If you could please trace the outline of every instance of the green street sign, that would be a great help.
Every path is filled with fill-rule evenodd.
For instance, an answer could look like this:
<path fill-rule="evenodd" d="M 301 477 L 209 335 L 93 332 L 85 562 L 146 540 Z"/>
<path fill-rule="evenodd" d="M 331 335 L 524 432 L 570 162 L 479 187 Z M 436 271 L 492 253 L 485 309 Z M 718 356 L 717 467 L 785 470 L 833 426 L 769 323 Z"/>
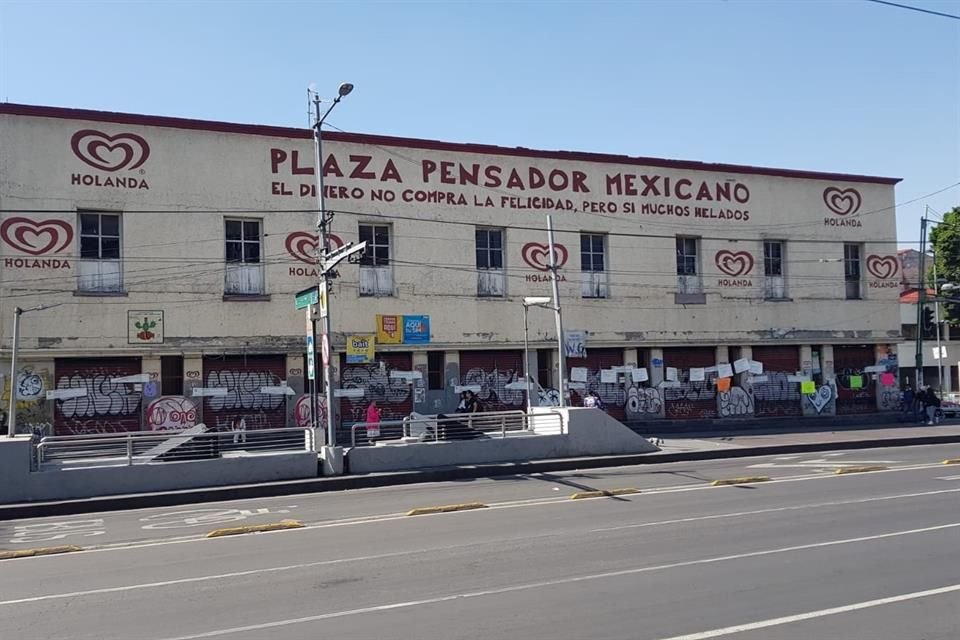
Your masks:
<path fill-rule="evenodd" d="M 316 285 L 298 292 L 295 295 L 295 301 L 296 309 L 303 309 L 316 304 L 319 302 L 319 296 L 318 287 Z"/>

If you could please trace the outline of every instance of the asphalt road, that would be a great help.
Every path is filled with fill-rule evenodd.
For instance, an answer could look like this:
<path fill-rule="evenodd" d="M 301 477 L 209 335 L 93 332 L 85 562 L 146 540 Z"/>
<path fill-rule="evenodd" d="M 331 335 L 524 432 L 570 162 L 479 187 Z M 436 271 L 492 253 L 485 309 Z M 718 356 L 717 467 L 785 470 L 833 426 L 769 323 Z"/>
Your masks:
<path fill-rule="evenodd" d="M 122 639 L 266 638 L 409 639 L 523 639 L 736 640 L 955 640 L 960 637 L 960 467 L 939 464 L 945 458 L 960 458 L 960 447 L 948 445 L 732 460 L 398 487 L 231 503 L 2 523 L 2 548 L 78 543 L 91 551 L 0 562 L 0 637 Z M 309 525 L 303 529 L 211 539 L 199 537 L 215 527 L 275 521 L 294 517 Z M 421 516 L 402 516 L 408 508 L 482 500 L 487 509 Z M 568 496 L 576 490 L 642 488 L 641 494 L 573 501 Z M 710 487 L 708 480 L 743 475 L 769 475 L 772 482 L 732 487 Z M 866 464 L 888 466 L 887 471 L 836 476 L 835 468 Z"/>

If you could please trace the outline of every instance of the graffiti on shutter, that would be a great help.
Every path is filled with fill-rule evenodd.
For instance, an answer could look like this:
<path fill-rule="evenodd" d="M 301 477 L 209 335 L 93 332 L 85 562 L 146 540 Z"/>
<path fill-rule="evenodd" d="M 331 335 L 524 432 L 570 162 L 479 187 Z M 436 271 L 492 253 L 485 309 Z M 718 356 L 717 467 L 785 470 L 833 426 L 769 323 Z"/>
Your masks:
<path fill-rule="evenodd" d="M 118 382 L 118 378 L 135 375 L 141 373 L 141 362 L 139 358 L 87 359 L 63 359 L 55 360 L 56 389 L 84 389 L 87 395 L 55 401 L 55 434 L 60 435 L 76 435 L 136 431 L 141 429 L 141 410 L 142 394 L 136 383 Z"/>

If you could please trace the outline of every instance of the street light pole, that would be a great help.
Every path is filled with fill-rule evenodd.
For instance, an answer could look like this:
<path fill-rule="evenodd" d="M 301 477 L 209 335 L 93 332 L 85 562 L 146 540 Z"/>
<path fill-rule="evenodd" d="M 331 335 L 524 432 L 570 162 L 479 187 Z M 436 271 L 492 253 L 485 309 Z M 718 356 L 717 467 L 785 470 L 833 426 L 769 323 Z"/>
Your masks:
<path fill-rule="evenodd" d="M 529 364 L 528 324 L 528 310 L 530 306 L 538 306 L 543 307 L 552 301 L 549 297 L 525 297 L 522 302 L 523 306 L 524 342 L 524 372 L 527 401 L 527 413 L 531 412 L 532 408 L 531 387 L 530 383 Z"/>
<path fill-rule="evenodd" d="M 17 372 L 17 362 L 19 342 L 20 322 L 23 311 L 20 307 L 16 307 L 14 311 L 14 318 L 13 339 L 11 353 L 10 393 L 8 411 L 8 437 L 13 438 L 16 434 L 16 423 L 17 419 L 16 410 L 16 400 L 18 387 Z"/>
<path fill-rule="evenodd" d="M 330 277 L 330 268 L 327 264 L 326 257 L 329 252 L 328 241 L 328 227 L 334 217 L 326 212 L 323 185 L 322 154 L 322 126 L 326 118 L 341 100 L 353 90 L 353 84 L 343 82 L 338 89 L 338 96 L 321 116 L 321 101 L 318 95 L 314 94 L 315 122 L 314 126 L 315 158 L 315 172 L 318 210 L 317 217 L 319 282 L 320 294 L 326 296 L 326 313 L 321 315 L 322 331 L 321 339 L 323 358 L 323 382 L 325 391 L 327 432 L 326 442 L 327 446 L 336 446 L 330 348 L 331 334 L 331 318 L 329 289 Z"/>
<path fill-rule="evenodd" d="M 935 293 L 935 304 L 934 308 L 935 314 L 936 338 L 937 342 L 937 357 L 938 377 L 939 391 L 943 394 L 943 349 L 941 341 L 940 320 L 940 286 L 937 274 L 936 259 L 936 255 L 934 251 L 933 260 L 933 274 Z"/>
<path fill-rule="evenodd" d="M 559 396 L 559 408 L 566 407 L 566 400 L 565 396 L 567 388 L 566 379 L 566 365 L 562 318 L 559 295 L 559 286 L 558 281 L 559 277 L 554 246 L 554 235 L 552 221 L 552 216 L 548 214 L 547 219 L 549 266 L 552 276 L 553 308 L 555 316 L 558 346 L 558 358 L 560 391 Z"/>

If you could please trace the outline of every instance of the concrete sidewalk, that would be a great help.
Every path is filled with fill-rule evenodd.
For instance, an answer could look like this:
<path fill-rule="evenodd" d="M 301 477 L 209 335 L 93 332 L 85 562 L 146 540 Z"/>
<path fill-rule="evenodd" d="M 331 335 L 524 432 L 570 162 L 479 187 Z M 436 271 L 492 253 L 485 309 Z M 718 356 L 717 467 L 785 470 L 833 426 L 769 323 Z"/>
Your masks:
<path fill-rule="evenodd" d="M 656 453 L 528 461 L 495 464 L 469 465 L 400 472 L 343 476 L 143 494 L 108 496 L 78 500 L 0 505 L 0 520 L 188 504 L 406 484 L 446 481 L 469 478 L 539 473 L 593 468 L 774 455 L 807 452 L 960 443 L 960 423 L 934 426 L 886 426 L 875 428 L 811 428 L 790 431 L 783 428 L 732 432 L 728 435 L 690 433 L 659 440 L 661 451 Z"/>

